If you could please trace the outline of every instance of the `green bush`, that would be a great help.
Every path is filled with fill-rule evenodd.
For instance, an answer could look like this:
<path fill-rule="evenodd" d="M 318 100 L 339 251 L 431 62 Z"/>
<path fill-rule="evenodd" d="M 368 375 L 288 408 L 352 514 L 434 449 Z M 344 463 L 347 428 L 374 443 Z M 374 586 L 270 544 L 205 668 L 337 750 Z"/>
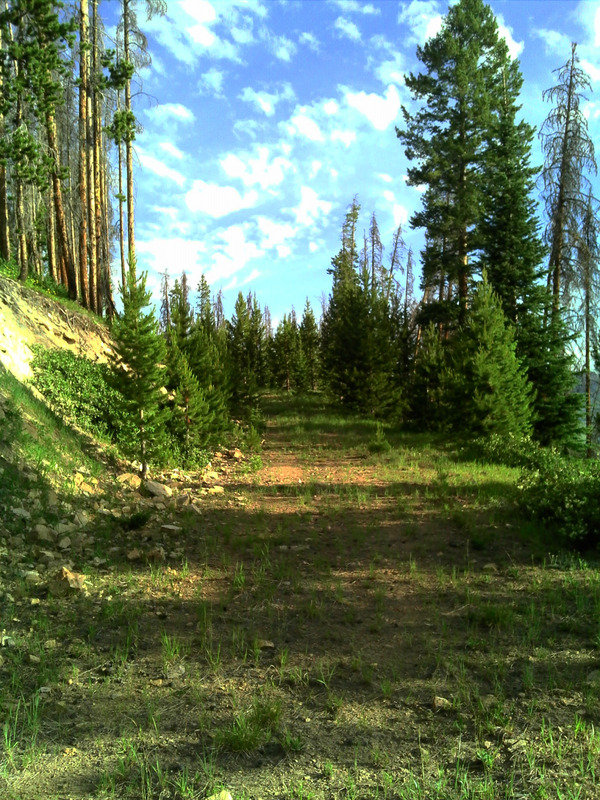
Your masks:
<path fill-rule="evenodd" d="M 567 541 L 575 542 L 585 547 L 600 544 L 600 469 L 595 462 L 590 463 L 580 459 L 559 456 L 551 452 L 546 454 L 544 463 L 524 472 L 519 483 L 522 504 L 528 512 L 538 519 L 547 522 L 557 534 Z"/>
<path fill-rule="evenodd" d="M 78 356 L 67 350 L 47 349 L 38 345 L 34 350 L 32 365 L 34 376 L 34 385 L 58 414 L 69 424 L 76 424 L 79 428 L 102 438 L 109 438 L 114 441 L 118 440 L 123 432 L 118 413 L 121 404 L 119 394 L 108 382 L 109 370 L 108 365 L 95 363 L 84 357 Z"/>
<path fill-rule="evenodd" d="M 473 441 L 467 449 L 469 455 L 485 462 L 495 464 L 526 469 L 548 469 L 562 458 L 556 449 L 548 448 L 542 448 L 527 435 L 502 434 L 494 433 L 489 436 L 479 438 Z"/>

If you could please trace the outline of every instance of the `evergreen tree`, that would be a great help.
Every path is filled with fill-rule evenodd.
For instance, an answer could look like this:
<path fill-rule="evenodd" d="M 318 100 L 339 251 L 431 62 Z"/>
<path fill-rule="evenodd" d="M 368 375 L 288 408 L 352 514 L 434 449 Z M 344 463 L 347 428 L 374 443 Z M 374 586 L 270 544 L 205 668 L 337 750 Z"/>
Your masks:
<path fill-rule="evenodd" d="M 426 232 L 426 245 L 423 255 L 424 284 L 431 288 L 437 284 L 440 288 L 440 301 L 449 302 L 455 291 L 462 316 L 466 311 L 469 280 L 473 271 L 472 256 L 480 246 L 478 229 L 483 194 L 488 188 L 486 149 L 493 117 L 502 101 L 503 76 L 510 63 L 506 43 L 499 37 L 497 24 L 491 9 L 480 0 L 461 0 L 450 8 L 439 33 L 417 49 L 417 55 L 425 67 L 425 72 L 407 77 L 406 82 L 414 98 L 425 104 L 414 116 L 404 110 L 405 128 L 397 131 L 408 158 L 418 163 L 408 169 L 408 185 L 426 185 L 422 209 L 411 218 L 411 227 L 423 227 Z"/>
<path fill-rule="evenodd" d="M 306 387 L 314 392 L 317 388 L 319 369 L 319 354 L 320 336 L 319 331 L 310 302 L 307 297 L 299 330 L 301 347 L 305 362 L 306 372 Z"/>
<path fill-rule="evenodd" d="M 245 415 L 255 406 L 258 392 L 258 382 L 255 367 L 256 353 L 253 348 L 253 335 L 252 324 L 248 304 L 240 291 L 237 298 L 232 318 L 228 325 L 228 349 L 231 371 L 232 403 L 234 411 L 239 414 Z"/>
<path fill-rule="evenodd" d="M 214 433 L 213 425 L 214 415 L 197 380 L 185 358 L 179 371 L 181 376 L 175 393 L 172 426 L 180 443 L 181 451 L 185 465 L 190 465 L 195 463 L 198 450 L 205 447 L 211 439 Z"/>
<path fill-rule="evenodd" d="M 452 380 L 451 393 L 455 429 L 459 432 L 481 436 L 488 436 L 492 434 L 521 436 L 531 434 L 531 424 L 533 389 L 527 378 L 527 372 L 517 355 L 512 328 L 505 318 L 500 301 L 494 293 L 484 272 L 482 281 L 476 287 L 465 321 L 452 344 Z"/>
<path fill-rule="evenodd" d="M 164 451 L 165 437 L 164 423 L 167 416 L 162 404 L 163 370 L 160 366 L 165 356 L 164 341 L 160 334 L 153 309 L 143 311 L 150 306 L 151 294 L 146 289 L 146 276 L 145 272 L 136 279 L 135 264 L 130 264 L 126 286 L 121 288 L 123 307 L 122 315 L 114 319 L 112 330 L 115 348 L 112 366 L 115 385 L 123 399 L 123 410 L 130 421 L 134 433 L 131 440 L 124 443 L 125 449 L 141 463 L 141 477 L 146 478 L 149 462 L 160 459 Z"/>
<path fill-rule="evenodd" d="M 431 321 L 423 330 L 416 352 L 408 399 L 410 420 L 419 428 L 431 430 L 442 430 L 447 426 L 449 419 L 448 396 L 449 370 L 446 349 L 438 327 Z"/>

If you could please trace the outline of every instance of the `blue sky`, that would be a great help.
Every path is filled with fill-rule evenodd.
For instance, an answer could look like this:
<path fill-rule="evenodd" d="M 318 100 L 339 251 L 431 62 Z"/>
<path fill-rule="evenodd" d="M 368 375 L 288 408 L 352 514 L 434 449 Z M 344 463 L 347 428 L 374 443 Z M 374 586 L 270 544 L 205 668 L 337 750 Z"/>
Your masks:
<path fill-rule="evenodd" d="M 448 3 L 431 0 L 370 0 L 168 0 L 168 14 L 148 20 L 140 2 L 139 23 L 148 40 L 153 65 L 141 73 L 134 109 L 143 128 L 136 141 L 136 239 L 139 265 L 149 273 L 149 286 L 158 294 L 159 274 L 167 268 L 174 279 L 184 269 L 193 288 L 203 272 L 215 291 L 223 287 L 226 313 L 230 317 L 238 292 L 255 291 L 262 306 L 268 305 L 275 321 L 293 306 L 300 312 L 307 296 L 318 313 L 322 294 L 330 291 L 328 267 L 339 246 L 340 231 L 346 209 L 356 194 L 362 207 L 361 232 L 375 211 L 387 251 L 398 222 L 406 224 L 405 238 L 419 254 L 421 234 L 408 228 L 408 218 L 420 204 L 420 191 L 405 184 L 407 163 L 393 126 L 401 123 L 401 104 L 411 108 L 411 98 L 404 85 L 404 74 L 420 70 L 415 48 L 437 32 Z M 520 59 L 525 82 L 522 95 L 524 117 L 538 129 L 550 109 L 541 101 L 542 90 L 553 84 L 552 70 L 567 62 L 572 40 L 597 92 L 586 105 L 592 136 L 597 140 L 600 124 L 600 0 L 567 3 L 562 0 L 500 0 L 490 3 L 512 54 Z M 101 12 L 109 25 L 117 4 L 102 4 Z M 537 144 L 533 163 L 542 163 Z"/>

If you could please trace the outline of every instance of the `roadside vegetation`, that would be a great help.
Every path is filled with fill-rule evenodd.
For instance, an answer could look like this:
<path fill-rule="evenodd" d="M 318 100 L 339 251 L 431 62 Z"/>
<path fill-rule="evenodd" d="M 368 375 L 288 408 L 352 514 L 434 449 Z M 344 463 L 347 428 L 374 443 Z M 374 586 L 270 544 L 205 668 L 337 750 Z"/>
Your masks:
<path fill-rule="evenodd" d="M 225 492 L 203 497 L 199 514 L 181 501 L 197 482 L 195 475 L 162 474 L 174 493 L 160 508 L 137 491 L 119 491 L 102 450 L 86 457 L 82 440 L 28 394 L 3 374 L 2 463 L 3 471 L 2 602 L 0 786 L 6 798 L 205 798 L 225 787 L 234 797 L 551 798 L 597 796 L 600 741 L 595 725 L 600 709 L 600 574 L 592 552 L 569 552 L 553 524 L 536 522 L 522 505 L 522 467 L 485 462 L 446 438 L 406 432 L 331 406 L 322 396 L 267 395 L 260 404 L 266 423 L 261 459 L 246 458 L 222 480 Z M 36 523 L 56 526 L 84 511 L 86 547 L 61 553 L 70 569 L 85 576 L 84 590 L 54 595 L 41 550 L 57 548 L 37 540 Z M 165 545 L 165 559 L 130 560 L 128 554 L 148 542 Z M 95 490 L 86 494 L 76 487 L 78 470 Z M 31 517 L 13 514 L 21 506 Z"/>

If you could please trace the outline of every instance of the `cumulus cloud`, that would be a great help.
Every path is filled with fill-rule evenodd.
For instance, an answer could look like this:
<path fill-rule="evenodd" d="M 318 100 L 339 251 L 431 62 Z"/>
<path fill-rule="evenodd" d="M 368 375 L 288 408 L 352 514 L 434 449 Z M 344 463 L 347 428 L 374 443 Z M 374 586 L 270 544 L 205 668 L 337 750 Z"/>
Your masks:
<path fill-rule="evenodd" d="M 149 260 L 156 271 L 161 272 L 168 268 L 172 274 L 180 271 L 181 265 L 185 265 L 186 271 L 192 271 L 202 260 L 207 250 L 205 241 L 179 237 L 149 237 L 137 236 L 136 241 L 136 248 L 144 264 Z"/>
<path fill-rule="evenodd" d="M 327 216 L 330 212 L 332 208 L 332 202 L 320 200 L 316 191 L 307 186 L 301 186 L 301 197 L 299 205 L 293 210 L 298 225 L 312 226 L 320 217 Z"/>
<path fill-rule="evenodd" d="M 177 147 L 171 142 L 160 142 L 159 144 L 160 148 L 170 155 L 178 160 L 182 160 L 184 157 L 184 153 Z"/>
<path fill-rule="evenodd" d="M 155 126 L 167 127 L 176 124 L 192 124 L 195 120 L 195 116 L 192 110 L 179 103 L 165 103 L 144 110 L 144 114 L 150 119 Z"/>
<path fill-rule="evenodd" d="M 316 36 L 309 32 L 304 32 L 300 34 L 299 39 L 300 44 L 305 45 L 315 52 L 319 50 L 319 42 Z"/>
<path fill-rule="evenodd" d="M 269 250 L 275 249 L 279 257 L 285 257 L 291 253 L 290 243 L 297 234 L 297 228 L 293 224 L 278 222 L 269 218 L 260 216 L 257 220 L 258 229 L 262 235 L 262 239 L 259 243 L 260 249 Z"/>
<path fill-rule="evenodd" d="M 247 152 L 240 154 L 230 153 L 219 162 L 227 177 L 240 179 L 246 187 L 259 185 L 263 189 L 280 185 L 284 180 L 287 173 L 294 170 L 292 163 L 287 159 L 281 156 L 276 156 L 272 159 L 269 148 L 265 146 L 260 146 L 252 153 Z"/>
<path fill-rule="evenodd" d="M 184 186 L 186 179 L 184 175 L 166 165 L 154 156 L 146 152 L 142 149 L 138 148 L 138 156 L 142 166 L 159 177 L 165 178 L 175 183 L 180 187 Z"/>
<path fill-rule="evenodd" d="M 198 82 L 198 89 L 201 94 L 212 94 L 216 96 L 223 96 L 224 72 L 214 67 L 212 67 L 202 75 Z"/>
<path fill-rule="evenodd" d="M 284 36 L 269 37 L 269 46 L 272 53 L 280 60 L 286 62 L 290 62 L 297 50 L 297 45 L 288 38 Z"/>
<path fill-rule="evenodd" d="M 361 34 L 356 24 L 353 22 L 342 17 L 338 17 L 334 22 L 334 26 L 339 35 L 348 39 L 356 42 L 361 40 Z"/>
<path fill-rule="evenodd" d="M 316 121 L 306 114 L 306 107 L 303 107 L 300 112 L 294 115 L 287 126 L 290 133 L 306 138 L 312 141 L 324 142 L 325 138 L 324 135 Z"/>
<path fill-rule="evenodd" d="M 241 99 L 254 105 L 267 116 L 272 116 L 275 112 L 277 105 L 284 100 L 295 100 L 295 94 L 290 84 L 286 82 L 278 92 L 257 91 L 250 87 L 245 87 L 240 95 Z"/>
<path fill-rule="evenodd" d="M 331 136 L 331 141 L 334 142 L 338 141 L 342 143 L 347 148 L 356 141 L 356 132 L 353 130 L 341 130 L 337 129 L 332 131 Z"/>
<path fill-rule="evenodd" d="M 194 213 L 202 213 L 214 218 L 220 218 L 241 210 L 254 207 L 258 201 L 258 192 L 251 190 L 243 195 L 234 187 L 207 183 L 201 180 L 195 180 L 192 185 L 192 189 L 185 195 L 185 201 L 189 210 Z"/>
<path fill-rule="evenodd" d="M 570 52 L 571 41 L 569 36 L 560 32 L 547 29 L 541 28 L 533 31 L 533 35 L 543 41 L 546 54 L 558 55 L 565 60 Z"/>
<path fill-rule="evenodd" d="M 398 22 L 407 25 L 413 34 L 409 39 L 409 43 L 424 44 L 426 40 L 437 35 L 441 29 L 443 16 L 440 12 L 440 3 L 436 0 L 413 0 L 409 3 L 401 3 L 400 10 L 398 17 Z"/>
<path fill-rule="evenodd" d="M 367 3 L 359 2 L 359 0 L 331 0 L 333 4 L 345 13 L 357 13 L 365 15 L 378 15 L 381 13 L 380 9 L 375 6 L 371 3 Z"/>
<path fill-rule="evenodd" d="M 524 41 L 516 42 L 513 37 L 513 29 L 509 26 L 506 25 L 504 18 L 501 14 L 497 14 L 496 19 L 498 23 L 499 33 L 500 37 L 505 39 L 509 52 L 511 58 L 514 59 L 519 57 L 524 48 Z"/>
<path fill-rule="evenodd" d="M 206 277 L 211 284 L 230 277 L 244 269 L 249 262 L 264 255 L 264 251 L 250 238 L 251 234 L 248 223 L 233 225 L 218 233 L 214 241 L 214 247 Z"/>
<path fill-rule="evenodd" d="M 373 93 L 358 92 L 354 93 L 347 89 L 345 91 L 345 99 L 348 105 L 356 110 L 366 118 L 376 130 L 382 131 L 389 127 L 398 117 L 401 105 L 400 96 L 396 86 L 390 85 L 383 96 Z"/>

